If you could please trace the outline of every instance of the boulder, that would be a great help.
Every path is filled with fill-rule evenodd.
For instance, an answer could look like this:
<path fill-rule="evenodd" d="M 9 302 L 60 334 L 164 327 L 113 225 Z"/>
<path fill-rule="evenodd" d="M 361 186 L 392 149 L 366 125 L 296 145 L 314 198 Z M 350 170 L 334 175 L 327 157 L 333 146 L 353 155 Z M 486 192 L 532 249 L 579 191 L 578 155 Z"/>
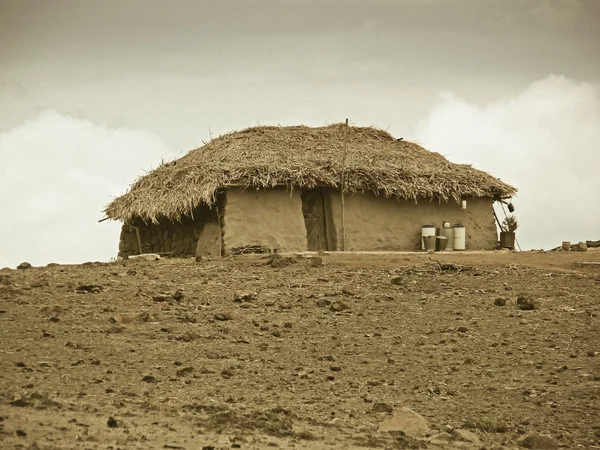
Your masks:
<path fill-rule="evenodd" d="M 414 438 L 422 438 L 426 437 L 430 430 L 429 426 L 425 418 L 410 409 L 406 407 L 403 407 L 396 411 L 391 418 L 380 423 L 378 430 L 380 432 L 388 432 L 401 431 L 407 436 Z"/>
<path fill-rule="evenodd" d="M 468 430 L 460 429 L 456 429 L 452 431 L 452 436 L 453 440 L 457 441 L 468 442 L 473 444 L 478 447 L 482 444 L 480 440 L 476 434 Z"/>
<path fill-rule="evenodd" d="M 558 444 L 550 437 L 548 436 L 531 434 L 518 441 L 519 446 L 523 448 L 531 449 L 546 450 L 553 450 L 559 448 Z"/>

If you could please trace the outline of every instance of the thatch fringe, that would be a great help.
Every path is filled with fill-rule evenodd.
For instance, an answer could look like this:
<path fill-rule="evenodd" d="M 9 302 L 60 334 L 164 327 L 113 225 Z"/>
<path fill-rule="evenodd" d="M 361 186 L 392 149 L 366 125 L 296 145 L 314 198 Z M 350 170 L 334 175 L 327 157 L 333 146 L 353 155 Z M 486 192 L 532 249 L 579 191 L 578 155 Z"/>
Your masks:
<path fill-rule="evenodd" d="M 224 135 L 174 161 L 161 164 L 158 168 L 136 180 L 127 193 L 115 199 L 104 211 L 108 218 L 125 221 L 139 218 L 156 223 L 162 219 L 177 220 L 190 215 L 200 205 L 213 205 L 218 191 L 231 187 L 271 188 L 282 185 L 289 189 L 322 186 L 341 187 L 342 155 L 344 144 L 344 124 L 335 124 L 324 127 L 314 128 L 303 126 L 282 127 L 266 126 L 255 127 Z M 348 148 L 345 173 L 346 183 L 345 192 L 354 193 L 369 192 L 405 200 L 430 199 L 449 201 L 471 196 L 475 197 L 510 196 L 516 193 L 515 188 L 484 172 L 467 165 L 452 164 L 438 153 L 429 152 L 417 144 L 395 139 L 385 131 L 370 127 L 349 127 Z"/>

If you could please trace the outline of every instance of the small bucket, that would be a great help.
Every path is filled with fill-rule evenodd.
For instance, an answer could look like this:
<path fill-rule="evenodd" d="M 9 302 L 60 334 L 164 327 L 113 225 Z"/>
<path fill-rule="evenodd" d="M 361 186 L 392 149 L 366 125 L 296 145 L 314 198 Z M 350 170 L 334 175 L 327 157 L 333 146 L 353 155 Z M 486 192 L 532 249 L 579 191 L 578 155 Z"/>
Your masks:
<path fill-rule="evenodd" d="M 446 249 L 448 242 L 448 238 L 445 236 L 436 236 L 436 245 L 437 251 L 443 251 Z"/>
<path fill-rule="evenodd" d="M 425 236 L 423 237 L 424 245 L 424 250 L 427 251 L 435 251 L 436 242 L 436 238 L 435 234 L 430 236 Z"/>

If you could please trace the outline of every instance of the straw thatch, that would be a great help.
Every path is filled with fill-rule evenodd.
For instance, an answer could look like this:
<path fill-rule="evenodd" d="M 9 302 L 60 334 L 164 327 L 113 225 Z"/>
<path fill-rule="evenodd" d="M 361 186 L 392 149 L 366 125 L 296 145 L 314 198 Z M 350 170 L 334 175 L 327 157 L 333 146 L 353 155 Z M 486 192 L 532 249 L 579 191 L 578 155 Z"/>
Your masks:
<path fill-rule="evenodd" d="M 267 126 L 254 127 L 224 135 L 174 161 L 165 163 L 136 181 L 127 192 L 110 203 L 105 211 L 107 218 L 126 221 L 139 218 L 157 223 L 161 219 L 180 220 L 182 216 L 191 214 L 200 204 L 213 205 L 217 192 L 229 187 L 271 188 L 277 186 L 308 188 L 319 186 L 341 187 L 346 128 L 342 123 L 314 129 L 304 126 L 281 127 Z M 516 192 L 515 188 L 484 172 L 467 165 L 452 164 L 438 153 L 429 152 L 415 143 L 397 140 L 385 131 L 369 127 L 349 127 L 345 171 L 345 192 L 356 193 L 370 192 L 400 199 L 415 200 L 422 198 L 449 201 L 471 196 L 477 197 L 510 196 Z"/>

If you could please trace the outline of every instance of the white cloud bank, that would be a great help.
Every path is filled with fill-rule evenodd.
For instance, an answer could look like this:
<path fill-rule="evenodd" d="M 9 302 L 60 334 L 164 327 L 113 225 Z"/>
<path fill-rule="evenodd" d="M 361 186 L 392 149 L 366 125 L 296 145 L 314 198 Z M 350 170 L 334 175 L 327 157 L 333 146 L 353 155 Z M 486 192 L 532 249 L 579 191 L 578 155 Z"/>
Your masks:
<path fill-rule="evenodd" d="M 453 93 L 445 93 L 440 103 L 417 127 L 417 139 L 426 147 L 443 154 L 454 162 L 467 163 L 492 173 L 519 189 L 515 213 L 521 225 L 516 234 L 523 249 L 556 247 L 564 240 L 575 241 L 600 238 L 600 85 L 579 83 L 561 76 L 550 76 L 545 79 L 534 82 L 518 95 L 480 107 L 470 104 Z"/>
<path fill-rule="evenodd" d="M 157 136 L 149 132 L 122 128 L 113 129 L 52 111 L 46 111 L 33 120 L 0 135 L 0 252 L 0 267 L 7 266 L 13 267 L 23 261 L 38 265 L 54 262 L 63 263 L 79 263 L 87 261 L 106 261 L 117 254 L 120 224 L 113 222 L 98 223 L 105 205 L 114 197 L 123 193 L 135 177 L 142 174 L 142 170 L 155 166 L 163 158 L 167 159 L 173 156 Z"/>
<path fill-rule="evenodd" d="M 455 162 L 471 163 L 476 167 L 490 172 L 521 189 L 515 203 L 520 224 L 518 236 L 523 248 L 552 248 L 564 240 L 600 239 L 600 86 L 572 81 L 563 77 L 552 76 L 533 83 L 518 95 L 480 107 L 470 104 L 455 94 L 445 94 L 442 100 L 420 124 L 415 137 L 426 147 L 443 154 Z M 175 156 L 155 134 L 146 131 L 107 127 L 47 110 L 37 118 L 0 135 L 0 266 L 14 267 L 25 259 L 36 266 L 51 262 L 78 263 L 90 260 L 108 260 L 116 255 L 120 224 L 112 222 L 97 223 L 106 204 L 115 196 L 122 194 L 135 177 L 145 169 L 155 167 L 162 158 L 169 159 Z"/>

